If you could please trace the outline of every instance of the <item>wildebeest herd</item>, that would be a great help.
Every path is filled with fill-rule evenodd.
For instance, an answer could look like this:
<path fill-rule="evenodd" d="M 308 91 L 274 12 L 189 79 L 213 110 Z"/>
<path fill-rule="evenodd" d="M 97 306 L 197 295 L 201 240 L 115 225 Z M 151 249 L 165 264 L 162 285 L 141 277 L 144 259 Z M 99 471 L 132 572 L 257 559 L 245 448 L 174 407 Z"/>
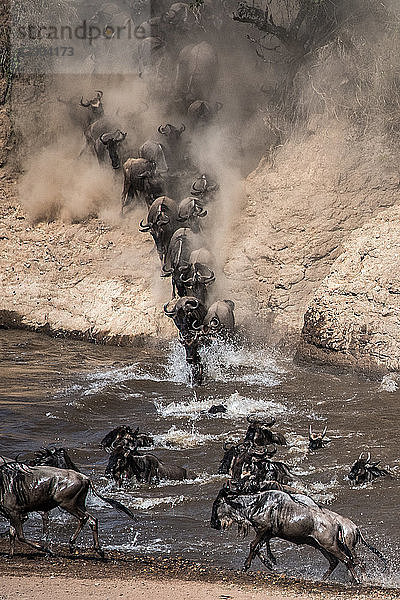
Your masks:
<path fill-rule="evenodd" d="M 116 176 L 122 171 L 121 215 L 137 206 L 147 206 L 147 217 L 140 222 L 140 231 L 152 235 L 161 264 L 161 278 L 170 277 L 172 282 L 172 300 L 164 305 L 165 314 L 173 320 L 179 332 L 179 340 L 183 344 L 193 385 L 200 385 L 203 380 L 203 367 L 199 349 L 208 344 L 213 337 L 230 336 L 235 328 L 234 304 L 231 300 L 219 299 L 208 290 L 216 280 L 216 261 L 207 242 L 207 216 L 210 211 L 215 213 L 219 190 L 216 174 L 201 172 L 205 162 L 196 165 L 196 152 L 190 147 L 193 137 L 202 136 L 224 106 L 212 98 L 218 75 L 218 54 L 211 42 L 202 38 L 203 30 L 186 3 L 174 3 L 158 15 L 154 15 L 140 26 L 139 56 L 143 58 L 147 50 L 152 58 L 155 48 L 162 48 L 165 56 L 174 67 L 173 83 L 164 92 L 163 111 L 169 122 L 154 125 L 153 132 L 146 140 L 141 123 L 149 106 L 143 101 L 130 117 L 125 131 L 117 110 L 107 111 L 103 90 L 96 90 L 90 98 L 81 97 L 79 101 L 58 98 L 69 106 L 71 119 L 83 130 L 85 142 L 80 155 L 88 152 L 96 158 L 101 166 L 114 169 Z M 142 78 L 148 75 L 149 103 L 159 105 L 154 82 L 159 76 L 154 59 L 145 68 L 142 63 L 139 70 Z"/>
<path fill-rule="evenodd" d="M 364 576 L 365 566 L 354 550 L 359 541 L 386 564 L 386 558 L 365 539 L 359 528 L 350 520 L 317 503 L 304 491 L 304 487 L 289 465 L 274 458 L 278 448 L 288 444 L 286 436 L 271 429 L 275 423 L 274 417 L 256 413 L 247 416 L 247 430 L 242 441 L 224 444 L 224 453 L 218 470 L 219 474 L 228 476 L 228 480 L 219 491 L 212 507 L 211 528 L 224 531 L 236 522 L 239 532 L 246 535 L 252 527 L 256 534 L 244 565 L 246 571 L 256 556 L 271 570 L 276 561 L 269 544 L 271 539 L 278 538 L 300 545 L 308 545 L 320 551 L 330 564 L 323 578 L 328 577 L 340 562 L 346 566 L 354 582 L 361 582 L 357 570 Z M 104 555 L 99 543 L 97 520 L 86 510 L 85 501 L 89 490 L 116 509 L 133 518 L 131 510 L 114 499 L 108 498 L 96 491 L 90 479 L 74 463 L 64 448 L 50 447 L 41 449 L 23 461 L 0 456 L 0 514 L 9 521 L 10 555 L 14 554 L 15 538 L 37 550 L 48 552 L 49 512 L 57 506 L 77 518 L 79 523 L 69 542 L 70 551 L 74 553 L 76 540 L 86 522 L 91 526 L 96 554 Z M 124 424 L 113 429 L 101 440 L 100 445 L 110 456 L 104 475 L 110 478 L 120 487 L 133 479 L 140 484 L 157 484 L 163 480 L 180 481 L 197 478 L 196 474 L 185 468 L 164 464 L 150 449 L 155 446 L 154 436 Z M 379 468 L 368 453 L 367 459 L 362 455 L 354 462 L 348 474 L 348 480 L 356 485 L 373 481 L 376 477 L 393 476 L 389 469 Z M 45 543 L 38 543 L 25 539 L 22 526 L 32 511 L 42 512 Z M 327 429 L 320 433 L 313 433 L 310 425 L 308 450 L 316 457 L 323 446 Z M 225 411 L 224 405 L 215 405 L 207 411 L 211 417 Z"/>

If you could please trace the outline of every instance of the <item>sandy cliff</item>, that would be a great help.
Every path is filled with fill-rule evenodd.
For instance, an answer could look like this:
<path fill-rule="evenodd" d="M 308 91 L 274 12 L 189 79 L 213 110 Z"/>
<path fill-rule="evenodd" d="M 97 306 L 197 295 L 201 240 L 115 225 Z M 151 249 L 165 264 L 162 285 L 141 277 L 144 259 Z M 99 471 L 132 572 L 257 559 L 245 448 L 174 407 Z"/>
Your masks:
<path fill-rule="evenodd" d="M 342 244 L 352 232 L 383 210 L 399 201 L 399 172 L 395 156 L 371 139 L 358 138 L 348 125 L 342 127 L 337 120 L 325 125 L 316 118 L 302 138 L 294 138 L 283 147 L 278 149 L 273 164 L 264 160 L 246 181 L 247 202 L 239 214 L 229 242 L 227 265 L 225 269 L 238 310 L 246 313 L 253 325 L 262 330 L 261 334 L 275 341 L 287 336 L 296 341 L 303 325 L 303 316 L 314 293 L 330 270 L 332 264 L 342 252 Z"/>
<path fill-rule="evenodd" d="M 1 180 L 0 231 L 0 283 L 1 289 L 0 324 L 42 330 L 52 334 L 67 335 L 118 344 L 139 343 L 150 338 L 168 339 L 174 335 L 172 324 L 163 314 L 163 304 L 170 296 L 170 283 L 159 279 L 159 262 L 150 237 L 139 233 L 137 226 L 137 215 L 126 219 L 122 225 L 113 227 L 96 218 L 92 218 L 83 223 L 69 224 L 57 220 L 50 223 L 31 224 L 17 201 L 15 183 L 4 178 Z"/>
<path fill-rule="evenodd" d="M 359 230 L 355 231 L 344 245 L 344 251 L 334 263 L 330 272 L 316 292 L 306 312 L 299 353 L 301 357 L 330 364 L 350 366 L 356 369 L 373 372 L 389 370 L 400 371 L 400 207 L 396 206 L 381 213 Z"/>

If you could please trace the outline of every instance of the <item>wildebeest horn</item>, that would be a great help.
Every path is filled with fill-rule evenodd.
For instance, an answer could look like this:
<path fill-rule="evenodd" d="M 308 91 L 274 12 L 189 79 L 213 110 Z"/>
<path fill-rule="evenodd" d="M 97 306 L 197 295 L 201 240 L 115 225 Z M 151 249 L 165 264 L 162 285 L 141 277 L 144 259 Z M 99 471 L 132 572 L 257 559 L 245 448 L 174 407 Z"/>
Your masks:
<path fill-rule="evenodd" d="M 82 96 L 80 101 L 80 105 L 84 107 L 88 107 L 90 106 L 90 102 L 84 103 L 83 100 L 83 96 Z"/>
<path fill-rule="evenodd" d="M 168 277 L 172 275 L 173 271 L 173 269 L 172 268 L 168 268 L 165 264 L 164 266 L 163 264 L 162 269 L 161 277 Z"/>
<path fill-rule="evenodd" d="M 114 135 L 114 133 L 103 133 L 100 137 L 100 141 L 105 145 L 106 145 L 113 139 Z"/>
<path fill-rule="evenodd" d="M 369 452 L 368 451 L 367 460 L 366 462 L 369 463 L 371 458 L 371 453 Z"/>
<path fill-rule="evenodd" d="M 362 460 L 363 458 L 364 452 L 362 452 L 359 456 L 358 460 Z"/>
<path fill-rule="evenodd" d="M 116 130 L 115 134 L 114 135 L 114 141 L 118 142 L 122 142 L 126 137 L 127 136 L 127 132 L 123 132 L 120 130 Z"/>
<path fill-rule="evenodd" d="M 230 449 L 235 446 L 235 443 L 232 441 L 227 441 L 223 443 L 223 449 L 226 451 Z"/>
<path fill-rule="evenodd" d="M 223 326 L 222 325 L 219 318 L 217 316 L 213 316 L 209 323 L 209 327 L 214 330 L 219 329 Z"/>
<path fill-rule="evenodd" d="M 170 125 L 172 124 L 167 124 L 164 126 L 160 125 L 158 128 L 158 132 L 165 135 L 169 132 L 172 126 Z"/>
<path fill-rule="evenodd" d="M 181 134 L 185 131 L 186 127 L 184 123 L 181 124 L 181 129 L 180 127 L 179 131 Z"/>
<path fill-rule="evenodd" d="M 188 306 L 194 310 L 200 307 L 200 301 L 197 299 L 192 299 L 190 300 L 186 300 L 185 305 Z"/>
<path fill-rule="evenodd" d="M 206 265 L 202 265 L 209 273 L 209 275 L 203 275 L 199 274 L 199 277 L 202 279 L 203 283 L 210 283 L 214 281 L 215 281 L 215 273 Z"/>
<path fill-rule="evenodd" d="M 194 320 L 191 326 L 193 330 L 200 331 L 203 329 L 203 325 L 202 324 L 197 321 L 199 320 Z"/>
<path fill-rule="evenodd" d="M 176 310 L 175 306 L 172 310 L 168 310 L 169 301 L 164 306 L 164 312 L 166 315 L 171 317 L 175 315 L 176 314 Z"/>
<path fill-rule="evenodd" d="M 310 423 L 309 428 L 309 438 L 310 440 L 314 439 L 311 437 L 313 436 L 312 427 Z"/>
<path fill-rule="evenodd" d="M 144 224 L 143 221 L 144 221 L 143 218 L 140 222 L 139 227 L 139 231 L 143 232 L 147 232 L 151 229 L 151 225 L 148 223 Z"/>
<path fill-rule="evenodd" d="M 103 96 L 103 91 L 99 90 L 96 90 L 98 99 L 100 100 Z"/>

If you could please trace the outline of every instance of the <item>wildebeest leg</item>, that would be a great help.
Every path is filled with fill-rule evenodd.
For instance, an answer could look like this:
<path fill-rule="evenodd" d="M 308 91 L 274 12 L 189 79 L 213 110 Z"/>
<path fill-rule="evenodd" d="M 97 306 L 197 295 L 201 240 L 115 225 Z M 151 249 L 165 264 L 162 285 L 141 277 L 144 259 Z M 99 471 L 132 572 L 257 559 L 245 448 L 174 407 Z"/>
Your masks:
<path fill-rule="evenodd" d="M 50 521 L 49 516 L 49 512 L 46 512 L 42 513 L 42 538 L 47 548 L 49 541 L 49 525 Z"/>
<path fill-rule="evenodd" d="M 12 526 L 10 526 L 9 531 L 9 544 L 10 550 L 9 554 L 11 558 L 14 556 L 15 551 L 16 529 Z"/>
<path fill-rule="evenodd" d="M 266 535 L 264 531 L 262 531 L 257 533 L 255 539 L 251 542 L 250 547 L 250 551 L 248 556 L 244 564 L 244 570 L 246 571 L 249 569 L 254 558 L 258 553 L 260 545 L 262 541 L 262 540 L 265 536 Z"/>
<path fill-rule="evenodd" d="M 125 177 L 123 190 L 121 198 L 121 215 L 123 215 L 123 211 L 126 206 L 132 201 L 132 194 L 130 194 L 131 182 L 130 182 L 128 177 Z"/>
<path fill-rule="evenodd" d="M 96 553 L 99 554 L 103 559 L 104 557 L 104 551 L 100 548 L 98 532 L 98 519 L 93 517 L 92 515 L 89 515 L 89 524 L 92 530 L 92 531 L 94 546 L 93 546 Z"/>
<path fill-rule="evenodd" d="M 74 516 L 76 516 L 79 520 L 78 526 L 72 536 L 70 537 L 69 542 L 69 549 L 72 554 L 75 550 L 75 544 L 77 539 L 79 535 L 86 523 L 89 517 L 85 516 L 79 516 L 75 514 Z"/>
<path fill-rule="evenodd" d="M 23 543 L 37 550 L 45 552 L 51 554 L 50 550 L 42 545 L 28 540 L 24 536 L 21 518 L 18 517 L 10 519 L 10 552 L 11 550 L 11 536 L 14 536 L 14 542 L 15 544 L 15 535 L 21 543 Z"/>
<path fill-rule="evenodd" d="M 272 570 L 274 565 L 276 565 L 276 559 L 271 550 L 270 545 L 270 537 L 269 535 L 262 539 L 257 554 L 259 558 L 268 569 Z M 266 559 L 263 555 L 263 543 L 266 547 L 267 557 Z"/>

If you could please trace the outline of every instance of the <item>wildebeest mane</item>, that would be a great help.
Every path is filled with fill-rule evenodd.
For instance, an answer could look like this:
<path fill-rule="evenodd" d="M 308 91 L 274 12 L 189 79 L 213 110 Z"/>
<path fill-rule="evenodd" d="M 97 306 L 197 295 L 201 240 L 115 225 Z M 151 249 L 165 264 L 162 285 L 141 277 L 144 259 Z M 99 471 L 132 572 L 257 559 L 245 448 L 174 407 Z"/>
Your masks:
<path fill-rule="evenodd" d="M 27 502 L 27 497 L 25 484 L 26 474 L 32 473 L 30 467 L 26 464 L 14 462 L 4 463 L 0 468 L 0 502 L 3 503 L 4 496 L 8 491 L 14 496 L 17 503 L 21 506 L 25 505 Z"/>

